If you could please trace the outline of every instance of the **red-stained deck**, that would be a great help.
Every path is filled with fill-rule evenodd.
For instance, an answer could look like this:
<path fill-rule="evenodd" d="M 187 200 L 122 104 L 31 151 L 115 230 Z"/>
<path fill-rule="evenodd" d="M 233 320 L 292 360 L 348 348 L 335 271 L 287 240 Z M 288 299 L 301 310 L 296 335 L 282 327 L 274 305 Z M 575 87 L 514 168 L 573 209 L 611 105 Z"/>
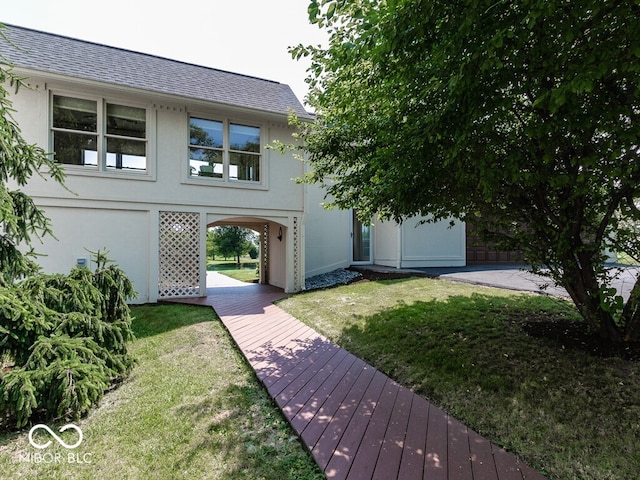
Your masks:
<path fill-rule="evenodd" d="M 183 301 L 212 306 L 264 385 L 329 479 L 436 480 L 545 480 L 542 475 L 456 420 L 423 398 L 413 393 L 374 368 L 328 340 L 276 306 L 272 302 L 285 296 L 282 290 L 264 285 L 210 288 L 208 297 Z"/>

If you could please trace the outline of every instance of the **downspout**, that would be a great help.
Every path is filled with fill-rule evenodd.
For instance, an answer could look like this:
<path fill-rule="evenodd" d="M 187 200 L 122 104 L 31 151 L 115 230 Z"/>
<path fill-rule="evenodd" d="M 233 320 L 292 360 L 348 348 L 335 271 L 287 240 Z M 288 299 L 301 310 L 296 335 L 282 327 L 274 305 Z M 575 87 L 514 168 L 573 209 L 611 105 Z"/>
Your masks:
<path fill-rule="evenodd" d="M 399 270 L 402 269 L 402 257 L 403 251 L 402 247 L 403 237 L 403 224 L 399 223 L 401 224 L 398 224 L 397 243 L 397 264 L 396 268 Z"/>

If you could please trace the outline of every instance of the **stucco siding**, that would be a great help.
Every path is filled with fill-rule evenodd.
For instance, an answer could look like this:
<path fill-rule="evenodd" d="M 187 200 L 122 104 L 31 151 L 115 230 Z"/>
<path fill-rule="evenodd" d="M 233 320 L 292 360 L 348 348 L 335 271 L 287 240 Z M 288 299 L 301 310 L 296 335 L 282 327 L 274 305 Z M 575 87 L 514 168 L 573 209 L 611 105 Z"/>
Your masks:
<path fill-rule="evenodd" d="M 402 268 L 448 266 L 465 266 L 465 230 L 464 223 L 457 221 L 452 227 L 448 220 L 432 223 L 426 223 L 420 224 L 420 218 L 415 218 L 405 221 L 402 225 Z"/>
<path fill-rule="evenodd" d="M 38 258 L 38 262 L 46 273 L 67 273 L 77 264 L 79 259 L 84 259 L 92 270 L 96 265 L 91 262 L 92 255 L 88 251 L 107 250 L 109 258 L 125 271 L 130 280 L 134 283 L 138 296 L 133 303 L 144 303 L 149 301 L 149 250 L 152 243 L 150 235 L 149 211 L 143 211 L 91 208 L 61 207 L 49 206 L 44 208 L 46 214 L 51 220 L 55 238 L 46 235 L 42 244 L 36 241 L 33 245 L 36 252 L 45 255 Z"/>
<path fill-rule="evenodd" d="M 351 250 L 350 227 L 351 215 L 349 211 L 333 210 L 327 210 L 321 204 L 324 200 L 324 194 L 318 186 L 310 185 L 307 189 L 307 209 L 305 217 L 305 276 L 309 277 L 331 271 L 340 268 L 348 267 L 351 263 Z"/>

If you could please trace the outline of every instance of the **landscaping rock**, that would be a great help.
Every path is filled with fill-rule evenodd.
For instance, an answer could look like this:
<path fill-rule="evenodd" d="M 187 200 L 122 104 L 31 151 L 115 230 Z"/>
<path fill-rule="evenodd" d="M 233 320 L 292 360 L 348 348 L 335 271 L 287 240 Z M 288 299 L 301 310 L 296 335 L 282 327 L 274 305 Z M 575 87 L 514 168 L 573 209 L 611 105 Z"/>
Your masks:
<path fill-rule="evenodd" d="M 337 269 L 327 273 L 314 276 L 306 279 L 305 282 L 305 290 L 313 290 L 332 287 L 334 286 L 347 284 L 362 278 L 362 274 L 351 270 L 341 269 Z"/>

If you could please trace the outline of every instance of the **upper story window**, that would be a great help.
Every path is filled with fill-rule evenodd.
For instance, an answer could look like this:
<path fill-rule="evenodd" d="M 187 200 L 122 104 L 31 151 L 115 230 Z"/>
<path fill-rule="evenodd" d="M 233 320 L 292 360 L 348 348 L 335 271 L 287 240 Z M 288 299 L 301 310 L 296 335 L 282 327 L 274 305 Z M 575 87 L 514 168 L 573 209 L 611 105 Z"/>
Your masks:
<path fill-rule="evenodd" d="M 232 181 L 239 181 L 260 182 L 261 160 L 261 136 L 260 127 L 244 125 L 200 118 L 190 117 L 190 135 L 189 158 L 190 178 L 211 177 Z"/>
<path fill-rule="evenodd" d="M 147 117 L 145 108 L 122 105 L 100 101 L 53 95 L 52 124 L 53 148 L 56 161 L 63 164 L 80 166 L 96 170 L 139 172 L 147 172 Z"/>

